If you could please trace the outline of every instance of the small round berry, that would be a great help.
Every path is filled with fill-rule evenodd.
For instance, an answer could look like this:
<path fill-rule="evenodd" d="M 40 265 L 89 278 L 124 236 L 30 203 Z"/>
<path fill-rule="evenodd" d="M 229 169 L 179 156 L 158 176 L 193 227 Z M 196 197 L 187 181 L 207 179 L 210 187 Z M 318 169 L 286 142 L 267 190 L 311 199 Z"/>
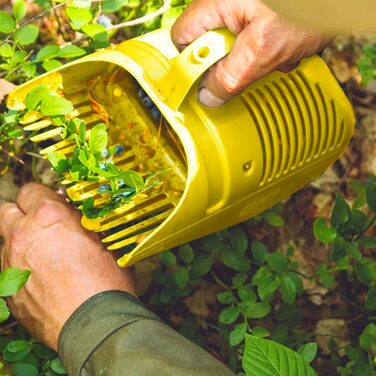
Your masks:
<path fill-rule="evenodd" d="M 124 151 L 124 147 L 121 145 L 116 145 L 114 154 L 117 156 L 121 155 Z"/>
<path fill-rule="evenodd" d="M 99 186 L 101 187 L 98 188 L 98 192 L 101 193 L 103 193 L 111 190 L 111 188 L 109 184 L 105 183 Z"/>

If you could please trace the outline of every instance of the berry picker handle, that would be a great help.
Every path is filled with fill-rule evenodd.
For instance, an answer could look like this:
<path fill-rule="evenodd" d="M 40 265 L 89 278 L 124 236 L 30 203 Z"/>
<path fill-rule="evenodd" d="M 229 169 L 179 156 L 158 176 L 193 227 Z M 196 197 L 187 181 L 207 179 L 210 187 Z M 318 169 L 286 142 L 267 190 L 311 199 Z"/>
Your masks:
<path fill-rule="evenodd" d="M 174 59 L 168 73 L 163 77 L 162 94 L 163 99 L 172 109 L 177 110 L 193 85 L 210 67 L 229 53 L 235 40 L 235 35 L 226 29 L 219 29 L 207 32 L 201 36 L 184 49 L 179 56 Z"/>

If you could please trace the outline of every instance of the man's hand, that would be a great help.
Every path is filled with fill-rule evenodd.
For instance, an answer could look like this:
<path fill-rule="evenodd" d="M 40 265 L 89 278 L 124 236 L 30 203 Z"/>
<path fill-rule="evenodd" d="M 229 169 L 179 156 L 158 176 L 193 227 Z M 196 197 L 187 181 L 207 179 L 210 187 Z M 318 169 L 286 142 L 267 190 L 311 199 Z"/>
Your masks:
<path fill-rule="evenodd" d="M 131 278 L 127 271 L 119 268 L 111 254 L 105 250 L 96 234 L 87 231 L 81 226 L 79 213 L 67 204 L 64 198 L 46 187 L 38 184 L 28 184 L 21 189 L 17 198 L 17 203 L 7 203 L 0 208 L 0 233 L 5 241 L 2 251 L 2 268 L 13 267 L 31 270 L 32 274 L 25 286 L 19 293 L 7 300 L 12 312 L 33 336 L 56 350 L 59 333 L 67 319 L 82 303 L 95 294 L 109 290 L 120 290 L 136 294 Z"/>
<path fill-rule="evenodd" d="M 258 0 L 194 0 L 172 27 L 172 38 L 177 48 L 182 49 L 207 31 L 225 27 L 237 35 L 236 41 L 230 54 L 214 66 L 201 82 L 199 90 L 199 102 L 208 107 L 216 107 L 220 106 L 240 93 L 253 82 L 274 70 L 288 71 L 294 68 L 302 58 L 310 56 L 323 48 L 330 42 L 332 38 L 305 31 L 288 23 Z"/>

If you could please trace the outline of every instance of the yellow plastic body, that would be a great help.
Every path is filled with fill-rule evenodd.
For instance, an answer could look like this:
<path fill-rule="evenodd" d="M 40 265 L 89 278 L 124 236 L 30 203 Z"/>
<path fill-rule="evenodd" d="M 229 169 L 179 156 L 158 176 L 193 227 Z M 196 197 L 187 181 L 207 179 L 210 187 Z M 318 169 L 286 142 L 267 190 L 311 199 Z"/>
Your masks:
<path fill-rule="evenodd" d="M 127 266 L 149 256 L 246 220 L 285 199 L 321 174 L 343 153 L 352 135 L 355 123 L 352 107 L 325 63 L 318 56 L 306 59 L 291 73 L 274 72 L 254 83 L 240 96 L 219 109 L 207 109 L 197 103 L 197 84 L 200 77 L 207 69 L 230 51 L 235 35 L 223 30 L 206 33 L 180 54 L 172 44 L 168 28 L 125 42 L 115 47 L 97 52 L 40 77 L 16 89 L 9 98 L 9 107 L 22 108 L 28 91 L 34 86 L 42 83 L 62 86 L 65 92 L 71 92 L 111 66 L 118 66 L 133 76 L 157 106 L 176 134 L 184 148 L 187 162 L 186 181 L 183 194 L 166 215 L 161 217 L 159 225 L 145 232 L 143 237 L 132 236 L 132 231 L 128 231 L 122 242 L 110 245 L 109 249 L 117 249 L 117 245 L 135 243 L 135 249 L 118 259 L 119 266 Z M 106 219 L 97 221 L 83 221 L 84 225 L 96 231 L 104 231 Z M 122 208 L 113 214 L 121 223 L 122 213 L 127 210 Z M 73 187 L 72 196 L 79 189 Z"/>

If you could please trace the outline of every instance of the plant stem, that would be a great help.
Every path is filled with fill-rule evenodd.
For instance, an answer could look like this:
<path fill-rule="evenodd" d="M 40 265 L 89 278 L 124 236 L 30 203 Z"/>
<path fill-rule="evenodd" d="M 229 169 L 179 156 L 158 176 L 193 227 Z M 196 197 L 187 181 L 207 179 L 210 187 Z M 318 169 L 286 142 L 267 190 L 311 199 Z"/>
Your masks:
<path fill-rule="evenodd" d="M 366 227 L 361 233 L 356 236 L 354 240 L 357 240 L 370 229 L 375 222 L 376 220 L 376 213 L 371 219 L 367 226 Z"/>

